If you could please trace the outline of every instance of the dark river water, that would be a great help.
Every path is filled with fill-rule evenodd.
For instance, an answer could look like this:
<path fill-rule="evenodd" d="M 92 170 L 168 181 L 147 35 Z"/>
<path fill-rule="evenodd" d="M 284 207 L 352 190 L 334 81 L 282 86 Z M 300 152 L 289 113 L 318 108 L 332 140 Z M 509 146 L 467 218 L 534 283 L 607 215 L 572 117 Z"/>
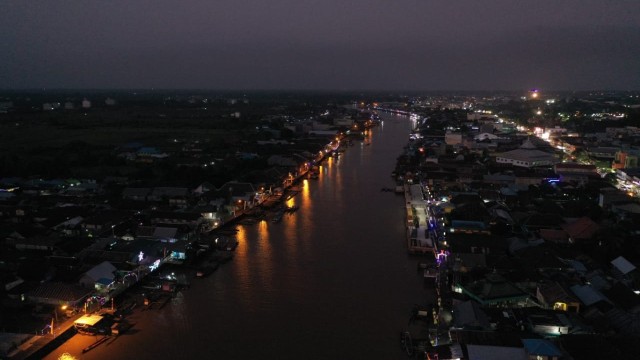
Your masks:
<path fill-rule="evenodd" d="M 292 215 L 285 215 L 281 223 L 264 222 L 238 226 L 238 245 L 234 259 L 203 280 L 193 279 L 191 288 L 180 293 L 162 310 L 137 311 L 132 317 L 134 330 L 83 354 L 77 351 L 96 339 L 90 336 L 77 335 L 49 356 L 53 360 L 66 351 L 80 359 L 201 359 L 407 359 L 399 344 L 399 332 L 406 328 L 413 304 L 427 304 L 432 294 L 424 289 L 421 277 L 416 270 L 419 258 L 409 256 L 406 249 L 403 204 L 404 198 L 391 192 L 380 192 L 382 187 L 395 187 L 391 175 L 397 157 L 408 140 L 411 124 L 407 117 L 383 115 L 383 124 L 370 132 L 370 145 L 357 142 L 337 159 L 331 158 L 321 166 L 319 179 L 307 180 L 299 184 L 300 193 L 287 202 L 288 206 L 297 205 L 300 209 Z"/>

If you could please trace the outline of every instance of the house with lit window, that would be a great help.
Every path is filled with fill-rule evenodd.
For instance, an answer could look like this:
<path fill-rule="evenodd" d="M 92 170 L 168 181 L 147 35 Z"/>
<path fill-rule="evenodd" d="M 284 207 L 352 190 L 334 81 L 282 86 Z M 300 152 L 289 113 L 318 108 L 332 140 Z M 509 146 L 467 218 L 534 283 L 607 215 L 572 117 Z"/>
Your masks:
<path fill-rule="evenodd" d="M 548 309 L 578 313 L 580 309 L 580 302 L 576 296 L 566 287 L 555 281 L 543 281 L 538 284 L 536 290 L 536 297 L 539 303 L 544 307 Z"/>

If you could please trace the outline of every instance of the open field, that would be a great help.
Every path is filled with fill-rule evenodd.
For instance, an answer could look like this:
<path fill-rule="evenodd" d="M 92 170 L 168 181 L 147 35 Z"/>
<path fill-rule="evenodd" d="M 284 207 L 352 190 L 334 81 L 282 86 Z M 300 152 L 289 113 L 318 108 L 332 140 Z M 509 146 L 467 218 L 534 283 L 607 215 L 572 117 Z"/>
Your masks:
<path fill-rule="evenodd" d="M 96 110 L 85 114 L 78 111 L 71 111 L 0 114 L 0 177 L 15 176 L 64 177 L 70 176 L 96 178 L 110 175 L 128 175 L 137 173 L 143 167 L 137 166 L 131 167 L 120 154 L 136 150 L 142 146 L 155 147 L 162 152 L 179 154 L 185 144 L 193 144 L 197 142 L 204 153 L 209 154 L 219 153 L 238 140 L 242 134 L 238 128 L 245 125 L 241 119 L 226 117 L 217 118 L 210 112 L 187 109 L 164 113 L 152 108 L 144 111 L 118 110 Z"/>
<path fill-rule="evenodd" d="M 98 112 L 85 115 L 77 112 L 69 113 L 62 112 L 58 113 L 12 114 L 0 116 L 0 149 L 9 151 L 17 149 L 26 150 L 36 147 L 60 147 L 66 144 L 80 141 L 96 146 L 117 146 L 133 141 L 137 141 L 147 145 L 159 145 L 176 139 L 193 140 L 214 140 L 224 138 L 235 131 L 233 122 L 240 122 L 235 119 L 218 119 L 198 113 L 184 114 L 176 114 L 169 117 L 163 114 L 146 113 Z"/>
<path fill-rule="evenodd" d="M 81 141 L 96 146 L 118 146 L 135 140 L 144 144 L 157 145 L 169 142 L 173 139 L 204 140 L 214 141 L 228 136 L 230 131 L 205 129 L 207 130 L 183 128 L 182 129 L 145 127 L 141 128 L 122 128 L 107 127 L 72 129 L 39 124 L 28 126 L 23 125 L 5 126 L 0 127 L 0 149 L 9 151 L 13 149 L 20 149 L 24 150 L 39 147 L 59 147 L 69 143 Z"/>

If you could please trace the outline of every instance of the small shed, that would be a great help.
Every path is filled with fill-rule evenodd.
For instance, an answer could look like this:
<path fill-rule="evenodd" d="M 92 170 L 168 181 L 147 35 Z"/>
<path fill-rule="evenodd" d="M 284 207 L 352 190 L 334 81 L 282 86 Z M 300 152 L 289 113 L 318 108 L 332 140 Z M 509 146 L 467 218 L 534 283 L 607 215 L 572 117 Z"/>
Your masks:
<path fill-rule="evenodd" d="M 79 281 L 81 285 L 87 288 L 101 288 L 109 286 L 113 282 L 115 278 L 115 272 L 117 269 L 114 265 L 107 261 L 105 261 L 90 269 L 90 270 L 83 274 Z"/>
<path fill-rule="evenodd" d="M 636 269 L 636 267 L 626 259 L 622 256 L 620 256 L 610 262 L 613 266 L 613 272 L 618 276 L 625 276 L 631 272 Z"/>

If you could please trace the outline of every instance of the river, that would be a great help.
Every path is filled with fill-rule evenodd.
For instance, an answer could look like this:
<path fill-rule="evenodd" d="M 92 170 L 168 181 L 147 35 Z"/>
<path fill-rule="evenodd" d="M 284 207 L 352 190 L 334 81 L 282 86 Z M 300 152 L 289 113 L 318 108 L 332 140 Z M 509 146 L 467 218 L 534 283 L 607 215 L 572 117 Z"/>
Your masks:
<path fill-rule="evenodd" d="M 416 270 L 419 258 L 409 256 L 406 250 L 403 205 L 403 197 L 392 192 L 380 192 L 382 187 L 395 187 L 391 175 L 397 157 L 408 140 L 411 124 L 407 116 L 383 115 L 383 125 L 372 129 L 368 143 L 357 142 L 338 158 L 331 158 L 321 166 L 319 178 L 299 183 L 300 193 L 287 202 L 300 207 L 298 211 L 284 217 L 281 223 L 263 222 L 253 225 L 239 225 L 237 237 L 239 243 L 234 259 L 205 279 L 193 279 L 191 288 L 180 293 L 163 309 L 136 312 L 132 317 L 134 330 L 83 354 L 77 351 L 96 339 L 90 336 L 77 335 L 47 357 L 53 359 L 66 351 L 80 359 L 201 359 L 407 359 L 399 344 L 400 331 L 405 329 L 414 303 L 426 304 L 433 295 L 423 287 L 421 276 Z"/>

